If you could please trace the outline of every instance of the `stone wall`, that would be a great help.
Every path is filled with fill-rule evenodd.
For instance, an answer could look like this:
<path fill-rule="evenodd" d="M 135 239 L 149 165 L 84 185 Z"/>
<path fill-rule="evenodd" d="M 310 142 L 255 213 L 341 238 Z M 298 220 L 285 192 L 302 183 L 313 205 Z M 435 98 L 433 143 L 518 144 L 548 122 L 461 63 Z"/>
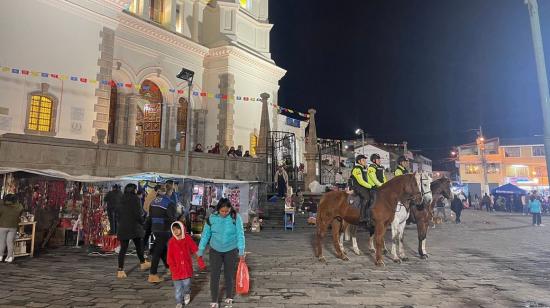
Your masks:
<path fill-rule="evenodd" d="M 86 141 L 16 134 L 5 134 L 0 137 L 0 167 L 8 167 L 58 170 L 74 175 L 117 176 L 142 172 L 156 172 L 178 174 L 183 174 L 184 153 L 160 149 L 139 148 L 125 145 L 107 144 L 97 144 Z M 190 153 L 190 175 L 208 178 L 223 179 L 264 181 L 266 172 L 265 160 L 253 158 L 230 158 L 225 155 L 219 155 L 204 153 Z"/>

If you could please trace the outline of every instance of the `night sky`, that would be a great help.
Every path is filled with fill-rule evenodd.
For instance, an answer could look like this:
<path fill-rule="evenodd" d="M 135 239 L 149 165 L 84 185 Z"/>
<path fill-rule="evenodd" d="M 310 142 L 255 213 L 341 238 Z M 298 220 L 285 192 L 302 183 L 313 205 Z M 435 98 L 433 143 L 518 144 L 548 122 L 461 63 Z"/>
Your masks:
<path fill-rule="evenodd" d="M 348 1 L 302 0 L 270 0 L 270 22 L 274 24 L 271 36 L 271 52 L 276 63 L 288 71 L 280 83 L 279 104 L 303 112 L 312 107 L 317 109 L 318 136 L 322 138 L 353 138 L 354 129 L 360 127 L 377 140 L 383 142 L 401 142 L 406 139 L 413 148 L 420 149 L 438 165 L 447 157 L 452 146 L 474 141 L 476 133 L 470 130 L 482 124 L 486 137 L 528 137 L 543 133 L 535 62 L 527 7 L 522 0 L 376 0 Z M 550 66 L 550 1 L 544 0 L 539 2 L 547 65 Z"/>

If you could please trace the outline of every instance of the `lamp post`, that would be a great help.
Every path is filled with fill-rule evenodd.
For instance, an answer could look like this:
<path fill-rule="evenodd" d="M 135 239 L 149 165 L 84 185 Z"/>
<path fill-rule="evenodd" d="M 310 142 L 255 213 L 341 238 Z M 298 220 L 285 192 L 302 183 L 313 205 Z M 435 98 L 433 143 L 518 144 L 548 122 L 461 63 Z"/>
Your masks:
<path fill-rule="evenodd" d="M 481 194 L 483 195 L 488 192 L 487 166 L 487 164 L 485 154 L 485 140 L 483 134 L 481 126 L 478 131 L 478 137 L 476 141 L 478 146 L 479 152 L 481 156 L 482 177 Z"/>
<path fill-rule="evenodd" d="M 359 128 L 357 130 L 356 128 L 355 134 L 357 135 L 361 135 L 362 139 L 362 153 L 364 156 L 365 147 L 364 149 L 365 145 L 365 142 L 364 133 L 363 129 Z"/>
<path fill-rule="evenodd" d="M 184 152 L 185 150 L 184 163 L 184 175 L 189 175 L 189 160 L 191 132 L 192 114 L 191 92 L 192 88 L 194 73 L 193 71 L 184 68 L 183 67 L 181 71 L 176 77 L 180 79 L 187 81 L 188 85 L 188 100 L 186 126 L 185 141 L 185 145 Z"/>
<path fill-rule="evenodd" d="M 550 99 L 544 54 L 544 51 L 540 25 L 537 0 L 523 0 L 528 7 L 530 17 L 533 45 L 537 67 L 537 73 L 539 85 L 540 102 L 541 106 L 543 120 L 544 136 L 545 153 L 547 172 L 547 177 L 550 176 Z"/>

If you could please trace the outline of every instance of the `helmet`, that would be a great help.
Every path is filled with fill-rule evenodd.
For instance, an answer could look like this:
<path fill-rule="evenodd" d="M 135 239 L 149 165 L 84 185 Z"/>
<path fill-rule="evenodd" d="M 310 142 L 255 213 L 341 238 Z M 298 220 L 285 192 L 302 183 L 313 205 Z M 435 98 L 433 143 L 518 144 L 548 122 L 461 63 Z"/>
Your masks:
<path fill-rule="evenodd" d="M 400 163 L 404 162 L 409 160 L 404 156 L 399 156 L 397 160 L 397 164 L 402 164 Z"/>
<path fill-rule="evenodd" d="M 373 162 L 377 159 L 381 159 L 380 155 L 376 153 L 375 153 L 370 156 L 370 160 Z"/>
<path fill-rule="evenodd" d="M 365 156 L 361 154 L 357 156 L 355 160 L 357 164 L 358 162 L 359 164 L 359 161 L 363 159 L 367 159 L 366 156 Z"/>

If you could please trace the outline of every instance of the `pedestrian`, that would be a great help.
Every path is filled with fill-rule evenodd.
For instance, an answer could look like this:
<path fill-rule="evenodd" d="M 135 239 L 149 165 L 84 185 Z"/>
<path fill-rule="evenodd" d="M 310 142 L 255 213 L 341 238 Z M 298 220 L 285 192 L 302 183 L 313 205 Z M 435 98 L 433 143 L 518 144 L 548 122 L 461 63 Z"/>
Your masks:
<path fill-rule="evenodd" d="M 249 151 L 247 149 L 247 152 L 246 150 L 243 156 L 243 157 L 248 158 L 252 157 L 251 156 Z"/>
<path fill-rule="evenodd" d="M 143 227 L 144 220 L 142 207 L 136 193 L 137 187 L 135 184 L 130 183 L 125 186 L 121 204 L 116 208 L 117 218 L 117 236 L 120 242 L 120 250 L 118 256 L 118 265 L 117 278 L 126 278 L 127 276 L 124 270 L 124 266 L 125 256 L 129 245 L 129 241 L 132 240 L 136 248 L 136 253 L 140 263 L 140 270 L 148 270 L 152 264 L 144 259 L 143 238 L 145 233 Z"/>
<path fill-rule="evenodd" d="M 456 224 L 460 224 L 461 223 L 460 216 L 461 218 L 461 213 L 463 208 L 463 204 L 456 194 L 455 194 L 451 203 L 451 210 L 455 213 L 456 217 L 455 222 Z"/>
<path fill-rule="evenodd" d="M 196 244 L 193 240 L 190 235 L 186 233 L 184 225 L 181 222 L 177 221 L 171 224 L 172 237 L 168 243 L 168 253 L 167 260 L 170 267 L 175 292 L 176 304 L 176 308 L 180 308 L 190 303 L 191 297 L 191 279 L 193 275 L 192 255 L 196 255 L 198 249 Z M 198 261 L 200 265 L 202 262 Z"/>
<path fill-rule="evenodd" d="M 117 221 L 116 214 L 116 210 L 120 205 L 122 201 L 122 193 L 120 190 L 120 185 L 116 184 L 112 186 L 112 190 L 107 193 L 103 201 L 107 204 L 107 212 L 109 221 L 110 229 L 109 234 L 113 235 L 117 233 L 117 227 L 116 223 Z"/>
<path fill-rule="evenodd" d="M 242 157 L 243 155 L 243 147 L 242 145 L 238 145 L 237 151 L 236 149 L 235 151 L 235 155 L 238 157 Z"/>
<path fill-rule="evenodd" d="M 13 262 L 14 256 L 14 244 L 15 238 L 19 224 L 21 215 L 23 211 L 23 206 L 18 202 L 15 194 L 6 194 L 0 204 L 0 262 L 3 262 L 4 254 L 7 246 L 7 255 L 5 261 L 9 263 Z"/>
<path fill-rule="evenodd" d="M 237 263 L 239 259 L 244 260 L 245 242 L 243 223 L 241 218 L 227 198 L 221 198 L 216 208 L 216 212 L 209 216 L 204 227 L 199 245 L 198 255 L 203 256 L 206 246 L 210 244 L 210 267 L 211 275 L 210 279 L 211 301 L 211 308 L 215 308 L 219 307 L 219 282 L 223 263 L 226 298 L 224 302 L 227 308 L 232 305 L 235 290 L 234 281 L 236 275 Z"/>
<path fill-rule="evenodd" d="M 203 152 L 202 145 L 203 144 L 198 143 L 195 147 L 194 152 L 198 152 L 201 153 Z"/>
<path fill-rule="evenodd" d="M 145 250 L 149 251 L 151 231 L 151 222 L 149 214 L 150 208 L 150 206 L 153 200 L 157 197 L 157 193 L 161 186 L 162 185 L 156 185 L 154 186 L 153 191 L 149 191 L 146 196 L 145 198 L 143 207 L 145 215 L 145 223 L 144 228 L 145 232 L 144 241 L 144 250 Z"/>
<path fill-rule="evenodd" d="M 163 279 L 158 276 L 158 266 L 161 259 L 168 270 L 169 266 L 167 262 L 167 244 L 171 236 L 171 224 L 177 220 L 177 211 L 176 206 L 172 200 L 166 195 L 166 187 L 161 187 L 157 193 L 157 197 L 152 202 L 150 208 L 151 230 L 154 237 L 154 243 L 152 249 L 152 254 L 150 272 L 148 279 L 148 282 L 153 283 L 160 283 Z"/>
<path fill-rule="evenodd" d="M 445 198 L 444 196 L 440 196 L 436 203 L 436 217 L 439 217 L 439 214 L 443 213 L 443 221 L 446 222 L 447 220 L 445 209 Z"/>
<path fill-rule="evenodd" d="M 281 166 L 283 165 L 279 166 L 274 178 L 275 184 L 275 188 L 276 188 L 278 192 L 278 196 L 282 198 L 286 196 L 288 181 L 288 175 L 283 166 Z"/>
<path fill-rule="evenodd" d="M 542 207 L 541 202 L 534 194 L 530 196 L 529 206 L 529 210 L 533 217 L 532 222 L 533 226 L 544 226 L 541 222 L 541 213 Z"/>
<path fill-rule="evenodd" d="M 482 211 L 483 207 L 484 205 L 485 207 L 487 212 L 490 212 L 491 210 L 491 199 L 486 192 L 483 197 L 481 202 L 481 206 L 480 208 Z"/>

